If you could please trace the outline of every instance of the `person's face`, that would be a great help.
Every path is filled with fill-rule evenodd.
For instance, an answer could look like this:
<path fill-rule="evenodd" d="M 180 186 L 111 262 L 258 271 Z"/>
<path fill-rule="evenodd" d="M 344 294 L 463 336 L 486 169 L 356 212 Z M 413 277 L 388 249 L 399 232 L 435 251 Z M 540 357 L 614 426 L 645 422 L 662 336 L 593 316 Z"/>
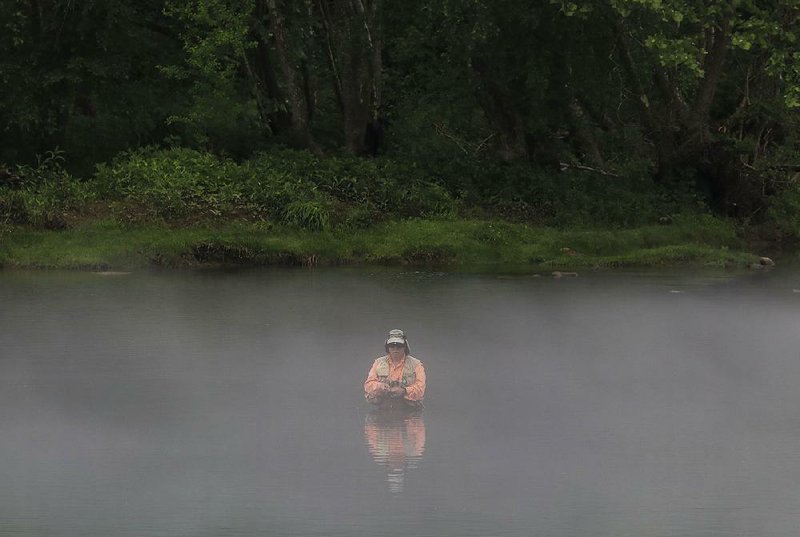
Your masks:
<path fill-rule="evenodd" d="M 396 343 L 390 343 L 388 346 L 389 350 L 389 354 L 392 359 L 397 360 L 401 359 L 405 354 L 405 349 L 404 345 Z"/>

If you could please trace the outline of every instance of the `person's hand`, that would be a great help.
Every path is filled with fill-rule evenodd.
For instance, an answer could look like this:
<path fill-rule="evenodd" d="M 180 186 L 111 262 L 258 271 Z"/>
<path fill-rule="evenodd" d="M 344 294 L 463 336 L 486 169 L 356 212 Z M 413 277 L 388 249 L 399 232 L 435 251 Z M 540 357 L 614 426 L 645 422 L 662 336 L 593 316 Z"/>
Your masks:
<path fill-rule="evenodd" d="M 405 394 L 405 390 L 403 387 L 397 386 L 395 387 L 389 388 L 389 392 L 392 397 L 401 397 Z"/>
<path fill-rule="evenodd" d="M 384 383 L 378 383 L 376 389 L 376 394 L 381 395 L 383 395 L 390 391 L 388 384 Z"/>

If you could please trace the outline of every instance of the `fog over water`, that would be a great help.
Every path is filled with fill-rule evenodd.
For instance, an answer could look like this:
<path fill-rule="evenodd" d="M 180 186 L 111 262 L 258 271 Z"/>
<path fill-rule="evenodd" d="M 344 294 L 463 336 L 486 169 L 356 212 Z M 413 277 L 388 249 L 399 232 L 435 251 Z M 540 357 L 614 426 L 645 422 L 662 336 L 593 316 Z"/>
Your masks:
<path fill-rule="evenodd" d="M 458 274 L 383 268 L 289 269 L 148 273 L 112 276 L 64 272 L 0 272 L 0 536 L 541 536 L 633 536 L 786 537 L 800 525 L 800 270 L 779 269 L 736 276 L 722 273 L 588 272 L 576 278 Z M 425 362 L 428 380 L 425 410 L 414 416 L 371 415 L 362 395 L 362 381 L 391 327 L 407 331 L 413 355 Z"/>

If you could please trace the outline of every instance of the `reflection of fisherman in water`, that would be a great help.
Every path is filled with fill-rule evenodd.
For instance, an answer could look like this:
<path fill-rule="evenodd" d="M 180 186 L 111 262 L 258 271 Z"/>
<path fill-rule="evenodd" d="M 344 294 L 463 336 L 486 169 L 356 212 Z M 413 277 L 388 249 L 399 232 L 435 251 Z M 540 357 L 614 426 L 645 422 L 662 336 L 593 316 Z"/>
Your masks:
<path fill-rule="evenodd" d="M 422 362 L 409 354 L 409 347 L 407 339 L 402 330 L 391 330 L 385 342 L 386 355 L 375 360 L 364 384 L 365 398 L 371 403 L 383 409 L 390 408 L 421 408 L 425 392 L 426 382 L 425 370 Z"/>
<path fill-rule="evenodd" d="M 402 330 L 395 329 L 390 331 L 385 343 L 385 350 L 387 354 L 375 360 L 364 384 L 365 398 L 374 406 L 365 423 L 365 439 L 375 461 L 387 467 L 390 491 L 398 493 L 403 491 L 405 469 L 415 468 L 423 453 L 425 445 L 425 426 L 420 414 L 426 386 L 425 369 L 421 361 L 411 356 L 407 339 Z"/>
<path fill-rule="evenodd" d="M 364 429 L 365 439 L 374 460 L 379 464 L 386 466 L 390 491 L 396 493 L 402 493 L 406 469 L 416 468 L 423 455 L 425 446 L 425 426 L 422 416 L 416 411 L 378 411 L 369 413 L 366 419 Z"/>

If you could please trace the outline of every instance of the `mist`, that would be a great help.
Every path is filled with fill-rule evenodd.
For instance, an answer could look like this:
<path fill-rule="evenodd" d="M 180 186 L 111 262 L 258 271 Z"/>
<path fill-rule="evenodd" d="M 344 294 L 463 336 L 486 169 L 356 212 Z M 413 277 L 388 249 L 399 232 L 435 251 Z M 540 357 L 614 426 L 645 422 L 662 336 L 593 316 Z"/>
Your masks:
<path fill-rule="evenodd" d="M 681 535 L 782 537 L 795 530 L 800 513 L 795 484 L 800 480 L 800 416 L 799 275 L 790 271 L 739 275 L 720 273 L 587 273 L 575 278 L 465 274 L 378 268 L 334 268 L 185 272 L 146 272 L 110 277 L 87 273 L 0 272 L 0 453 L 0 535 L 171 535 L 539 535 L 558 536 Z M 420 414 L 387 420 L 370 412 L 361 387 L 372 361 L 383 354 L 384 335 L 394 327 L 406 331 L 413 355 L 424 362 L 428 378 L 425 408 Z"/>

